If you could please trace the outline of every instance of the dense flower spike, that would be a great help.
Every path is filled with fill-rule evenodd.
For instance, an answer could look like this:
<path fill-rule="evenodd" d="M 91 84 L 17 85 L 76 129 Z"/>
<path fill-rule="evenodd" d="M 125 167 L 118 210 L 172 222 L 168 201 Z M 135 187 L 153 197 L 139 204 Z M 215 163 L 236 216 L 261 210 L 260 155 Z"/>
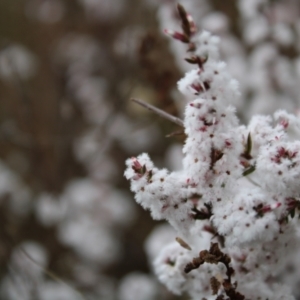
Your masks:
<path fill-rule="evenodd" d="M 254 116 L 247 127 L 240 125 L 235 114 L 235 108 L 230 104 L 238 102 L 239 92 L 237 81 L 232 78 L 226 69 L 225 63 L 219 61 L 218 48 L 218 38 L 205 31 L 198 33 L 190 16 L 179 6 L 179 14 L 182 21 L 182 32 L 171 32 L 171 36 L 188 45 L 188 50 L 191 56 L 186 60 L 198 68 L 188 72 L 178 83 L 178 88 L 187 99 L 184 123 L 187 138 L 183 149 L 184 157 L 182 171 L 172 172 L 156 168 L 147 153 L 127 160 L 126 178 L 131 181 L 131 189 L 135 194 L 136 201 L 151 212 L 154 219 L 165 219 L 172 225 L 181 237 L 161 250 L 154 263 L 155 270 L 160 280 L 172 291 L 177 294 L 187 291 L 195 299 L 295 299 L 288 288 L 276 282 L 275 277 L 279 275 L 298 242 L 297 233 L 298 219 L 293 217 L 298 214 L 300 190 L 299 186 L 300 172 L 300 142 L 294 139 L 299 135 L 300 121 L 295 117 L 283 111 L 276 112 L 274 118 L 263 116 Z"/>

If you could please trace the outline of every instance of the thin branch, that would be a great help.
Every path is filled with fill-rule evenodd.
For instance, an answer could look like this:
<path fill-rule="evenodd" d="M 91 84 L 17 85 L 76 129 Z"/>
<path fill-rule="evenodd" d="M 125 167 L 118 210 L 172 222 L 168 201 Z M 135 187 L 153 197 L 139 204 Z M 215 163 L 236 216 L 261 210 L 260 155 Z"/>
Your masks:
<path fill-rule="evenodd" d="M 131 100 L 136 103 L 155 113 L 160 116 L 182 127 L 184 127 L 184 124 L 182 120 L 181 119 L 174 116 L 156 107 L 141 100 L 132 98 Z"/>
<path fill-rule="evenodd" d="M 177 131 L 171 132 L 170 134 L 166 135 L 166 138 L 169 138 L 175 136 L 184 135 L 184 130 L 179 130 Z"/>
<path fill-rule="evenodd" d="M 20 247 L 20 252 L 35 265 L 43 271 L 48 277 L 57 282 L 60 283 L 75 293 L 80 299 L 85 300 L 87 300 L 86 299 L 82 293 L 54 274 L 54 273 L 40 265 L 32 256 L 28 254 L 26 250 L 24 248 Z"/>

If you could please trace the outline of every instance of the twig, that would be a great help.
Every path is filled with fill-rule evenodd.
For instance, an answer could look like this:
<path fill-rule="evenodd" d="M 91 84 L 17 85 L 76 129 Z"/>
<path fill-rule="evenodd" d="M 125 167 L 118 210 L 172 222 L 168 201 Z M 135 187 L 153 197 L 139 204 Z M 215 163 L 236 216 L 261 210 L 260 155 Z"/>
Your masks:
<path fill-rule="evenodd" d="M 166 135 L 166 138 L 169 138 L 175 136 L 184 135 L 184 131 L 183 130 L 180 130 L 172 132 L 170 134 Z"/>
<path fill-rule="evenodd" d="M 182 127 L 184 127 L 184 123 L 183 122 L 180 118 L 178 118 L 156 107 L 141 100 L 132 98 L 131 100 L 136 103 L 155 113 L 164 118 Z"/>
<path fill-rule="evenodd" d="M 85 300 L 87 300 L 86 299 L 83 294 L 76 289 L 60 278 L 54 274 L 54 273 L 40 265 L 32 256 L 28 254 L 26 250 L 24 248 L 20 247 L 20 252 L 35 265 L 43 271 L 48 277 L 57 282 L 60 283 L 75 293 L 80 299 Z"/>

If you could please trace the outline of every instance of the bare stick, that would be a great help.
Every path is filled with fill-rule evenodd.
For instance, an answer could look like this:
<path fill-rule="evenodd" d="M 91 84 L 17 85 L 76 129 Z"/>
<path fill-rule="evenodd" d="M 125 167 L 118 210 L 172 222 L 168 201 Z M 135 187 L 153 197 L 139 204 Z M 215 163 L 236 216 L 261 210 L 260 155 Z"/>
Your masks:
<path fill-rule="evenodd" d="M 39 268 L 48 276 L 55 281 L 59 283 L 60 283 L 68 288 L 72 291 L 83 300 L 87 300 L 86 299 L 83 295 L 83 294 L 63 280 L 61 279 L 52 272 L 48 270 L 42 266 L 30 255 L 29 255 L 25 249 L 21 247 L 20 249 L 21 253 L 35 265 Z"/>
<path fill-rule="evenodd" d="M 136 103 L 155 113 L 164 118 L 182 127 L 184 127 L 184 123 L 183 122 L 180 118 L 178 118 L 156 107 L 141 100 L 132 98 L 131 100 Z"/>
<path fill-rule="evenodd" d="M 184 130 L 179 130 L 177 131 L 171 132 L 171 133 L 166 135 L 166 138 L 169 138 L 175 136 L 184 135 Z"/>

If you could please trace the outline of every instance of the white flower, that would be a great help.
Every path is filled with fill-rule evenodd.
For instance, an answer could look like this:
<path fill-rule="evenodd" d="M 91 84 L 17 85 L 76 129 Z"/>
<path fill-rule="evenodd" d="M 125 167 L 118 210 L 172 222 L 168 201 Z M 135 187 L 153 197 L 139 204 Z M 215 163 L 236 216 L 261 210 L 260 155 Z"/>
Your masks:
<path fill-rule="evenodd" d="M 126 161 L 125 177 L 131 181 L 131 189 L 135 194 L 135 198 L 145 209 L 149 209 L 153 218 L 167 220 L 188 245 L 188 248 L 174 242 L 164 247 L 155 259 L 154 269 L 159 279 L 173 292 L 177 294 L 187 291 L 193 299 L 205 298 L 210 299 L 211 291 L 210 279 L 214 277 L 219 279 L 220 287 L 228 274 L 227 266 L 219 262 L 208 263 L 204 260 L 190 272 L 185 272 L 185 268 L 189 262 L 194 266 L 200 251 L 209 249 L 209 242 L 219 241 L 222 251 L 230 256 L 234 269 L 238 292 L 244 295 L 246 299 L 294 299 L 289 290 L 284 287 L 270 283 L 269 278 L 279 275 L 286 263 L 287 257 L 293 250 L 291 245 L 296 238 L 296 220 L 291 220 L 300 204 L 299 196 L 300 164 L 299 119 L 281 110 L 275 113 L 274 118 L 258 115 L 253 117 L 248 126 L 240 126 L 233 105 L 239 98 L 238 84 L 227 71 L 225 63 L 218 61 L 218 40 L 207 32 L 203 32 L 192 40 L 196 49 L 194 51 L 197 68 L 187 73 L 178 83 L 178 88 L 187 99 L 184 122 L 186 140 L 183 149 L 184 156 L 181 170 L 174 172 L 156 168 L 146 153 Z M 221 286 L 217 292 L 221 294 L 227 292 Z M 259 278 L 259 289 L 253 289 L 253 284 L 257 284 Z M 274 293 L 272 289 L 279 289 L 278 293 Z"/>

